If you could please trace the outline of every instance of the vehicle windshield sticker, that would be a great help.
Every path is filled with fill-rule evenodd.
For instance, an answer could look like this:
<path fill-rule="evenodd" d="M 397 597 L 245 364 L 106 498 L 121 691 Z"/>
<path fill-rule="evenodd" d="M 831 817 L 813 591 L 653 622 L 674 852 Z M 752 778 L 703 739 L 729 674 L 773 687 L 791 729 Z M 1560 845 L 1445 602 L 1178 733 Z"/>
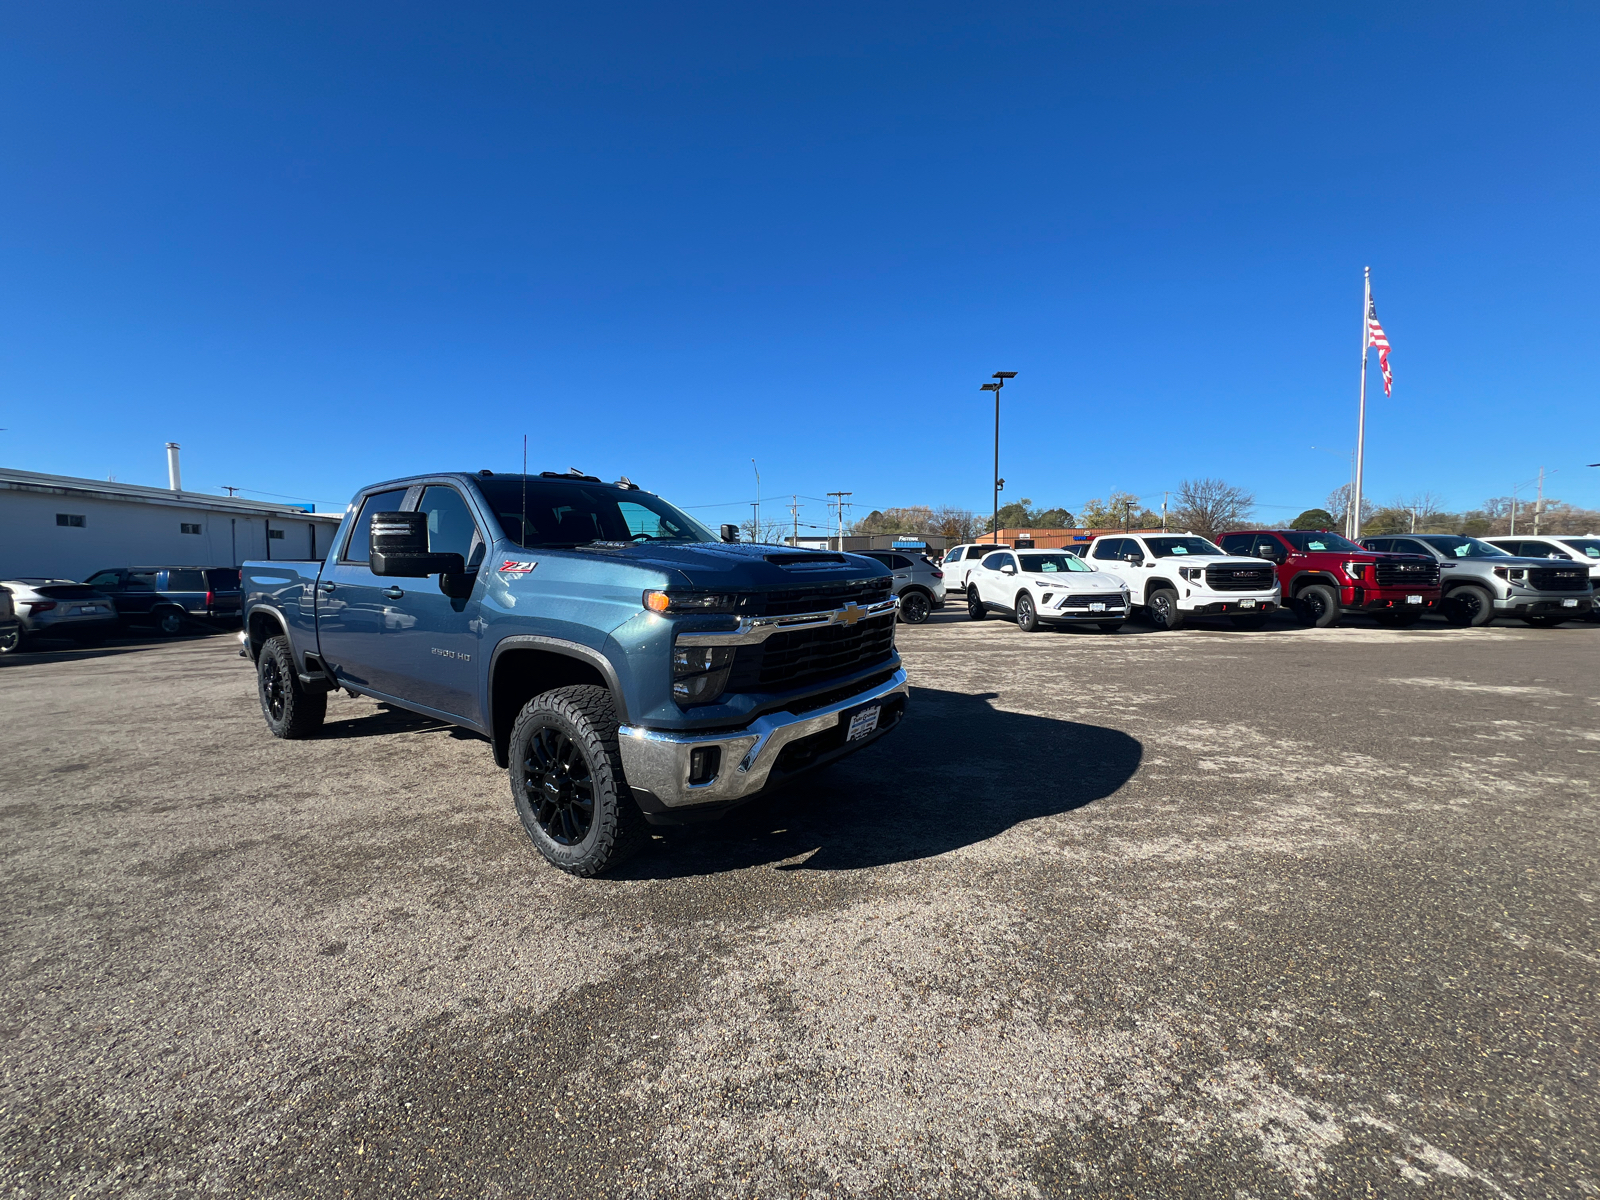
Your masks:
<path fill-rule="evenodd" d="M 537 566 L 537 560 L 505 560 L 499 570 L 502 573 L 522 574 L 530 572 Z"/>
<path fill-rule="evenodd" d="M 1171 553 L 1177 555 L 1184 555 L 1189 553 L 1188 549 L 1180 545 L 1176 545 L 1171 548 Z"/>
<path fill-rule="evenodd" d="M 1326 543 L 1321 541 L 1312 541 L 1308 543 L 1308 549 L 1315 551 L 1323 551 L 1328 548 Z"/>

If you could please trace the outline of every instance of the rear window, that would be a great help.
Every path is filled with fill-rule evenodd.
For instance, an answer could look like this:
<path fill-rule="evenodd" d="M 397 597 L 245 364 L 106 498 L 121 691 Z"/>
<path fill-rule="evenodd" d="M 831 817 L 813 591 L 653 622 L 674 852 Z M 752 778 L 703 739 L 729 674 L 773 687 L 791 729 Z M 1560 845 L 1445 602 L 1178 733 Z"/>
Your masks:
<path fill-rule="evenodd" d="M 227 568 L 210 570 L 205 573 L 210 590 L 238 590 L 241 585 L 241 575 L 239 569 Z"/>
<path fill-rule="evenodd" d="M 208 590 L 203 572 L 199 570 L 169 570 L 168 575 L 167 591 L 189 592 L 202 591 Z"/>
<path fill-rule="evenodd" d="M 35 588 L 38 594 L 50 599 L 61 600 L 77 600 L 97 598 L 102 594 L 95 589 L 83 584 L 72 584 L 70 585 L 48 585 Z"/>

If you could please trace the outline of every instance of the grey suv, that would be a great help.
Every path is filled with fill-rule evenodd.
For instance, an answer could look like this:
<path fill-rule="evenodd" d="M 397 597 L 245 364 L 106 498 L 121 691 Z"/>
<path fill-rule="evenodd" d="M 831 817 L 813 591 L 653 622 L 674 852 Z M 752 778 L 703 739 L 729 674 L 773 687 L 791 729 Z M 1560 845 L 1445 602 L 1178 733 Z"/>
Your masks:
<path fill-rule="evenodd" d="M 899 615 L 902 622 L 915 624 L 925 622 L 933 609 L 943 609 L 945 602 L 944 573 L 924 555 L 913 555 L 896 551 L 869 551 L 857 553 L 882 563 L 893 572 L 893 587 L 900 599 Z"/>
<path fill-rule="evenodd" d="M 12 591 L 8 588 L 0 585 L 0 653 L 8 653 L 17 649 L 20 644 L 21 632 L 20 622 L 16 616 Z"/>
<path fill-rule="evenodd" d="M 3 586 L 10 590 L 20 624 L 21 638 L 25 640 L 39 637 L 72 639 L 83 644 L 96 644 L 116 632 L 118 622 L 116 608 L 111 600 L 95 589 L 76 581 L 31 577 L 3 582 Z"/>
<path fill-rule="evenodd" d="M 1499 615 L 1519 617 L 1532 626 L 1547 627 L 1587 615 L 1593 606 L 1593 594 L 1587 567 L 1578 563 L 1559 563 L 1546 558 L 1515 557 L 1481 539 L 1458 535 L 1368 536 L 1361 543 L 1370 550 L 1392 553 L 1425 554 L 1440 561 L 1443 612 L 1451 624 L 1480 627 Z"/>

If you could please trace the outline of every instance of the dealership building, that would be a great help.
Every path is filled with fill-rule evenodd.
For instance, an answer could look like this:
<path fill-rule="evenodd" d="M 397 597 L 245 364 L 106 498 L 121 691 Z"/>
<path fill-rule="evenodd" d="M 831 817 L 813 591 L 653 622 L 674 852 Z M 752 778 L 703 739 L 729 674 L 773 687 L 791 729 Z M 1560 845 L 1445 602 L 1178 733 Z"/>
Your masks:
<path fill-rule="evenodd" d="M 318 559 L 325 555 L 343 514 L 319 514 L 293 506 L 183 491 L 180 487 L 158 488 L 0 468 L 0 579 L 39 577 L 81 580 L 101 569 L 130 566 L 236 566 L 249 559 Z M 176 455 L 172 447 L 172 478 L 177 484 Z"/>

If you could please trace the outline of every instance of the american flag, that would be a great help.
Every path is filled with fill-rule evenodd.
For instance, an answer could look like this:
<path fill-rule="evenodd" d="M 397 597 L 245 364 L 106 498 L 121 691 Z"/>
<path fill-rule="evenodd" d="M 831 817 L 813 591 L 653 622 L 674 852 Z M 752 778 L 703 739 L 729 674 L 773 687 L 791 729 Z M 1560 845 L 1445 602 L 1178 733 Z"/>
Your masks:
<path fill-rule="evenodd" d="M 1375 304 L 1369 293 L 1366 320 L 1368 345 L 1378 349 L 1380 365 L 1383 378 L 1386 397 L 1391 395 L 1392 375 L 1388 362 L 1390 343 L 1375 313 Z"/>

